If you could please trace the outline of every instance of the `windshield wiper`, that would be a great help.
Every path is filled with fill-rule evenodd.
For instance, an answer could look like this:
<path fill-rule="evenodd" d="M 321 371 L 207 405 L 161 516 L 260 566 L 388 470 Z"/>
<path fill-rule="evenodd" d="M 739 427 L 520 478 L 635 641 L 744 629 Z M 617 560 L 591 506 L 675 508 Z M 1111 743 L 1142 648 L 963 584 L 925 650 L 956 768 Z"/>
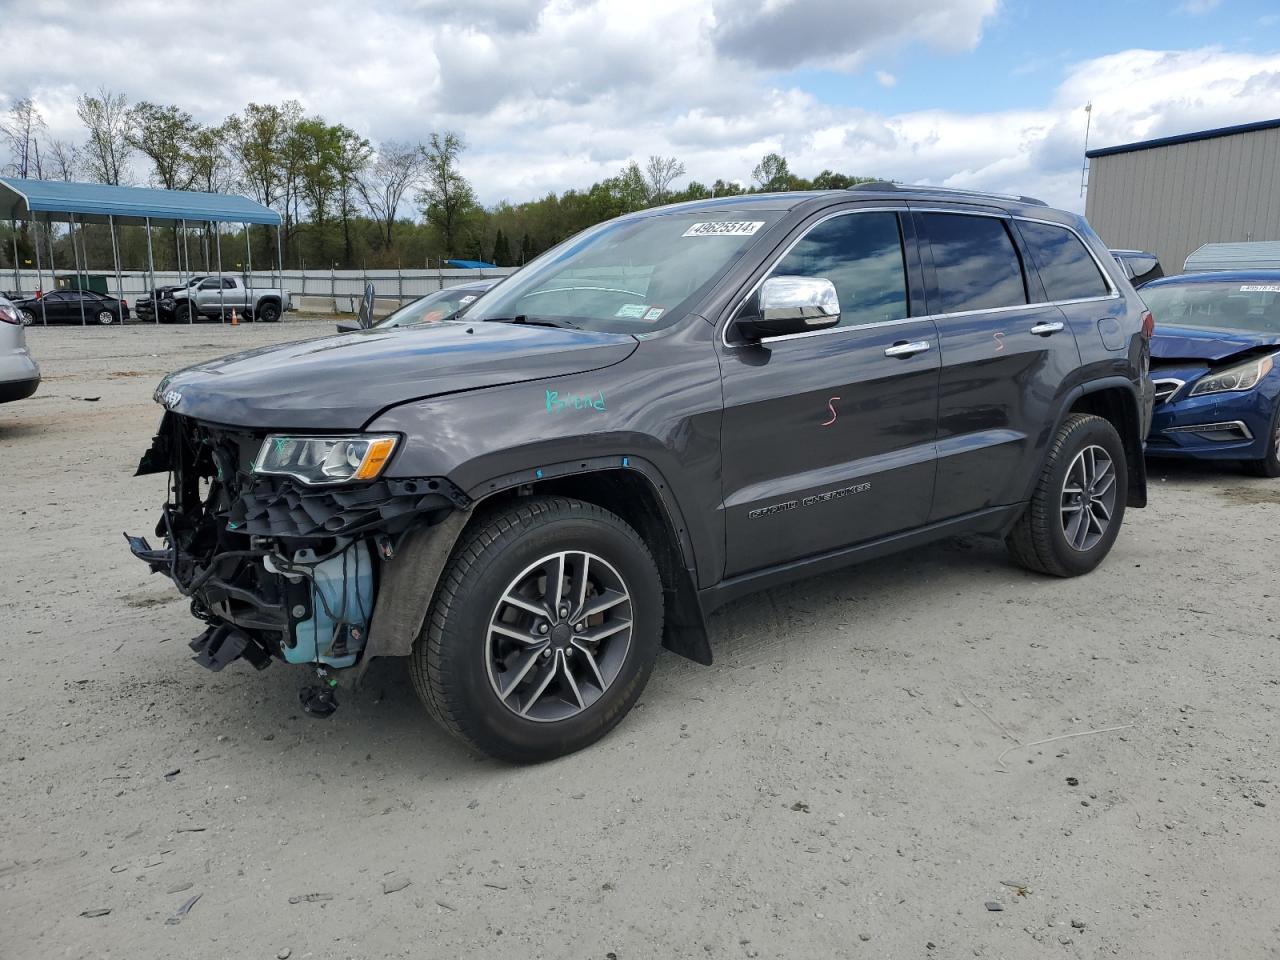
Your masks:
<path fill-rule="evenodd" d="M 497 322 L 558 328 L 580 329 L 577 325 L 565 320 L 540 317 L 532 317 L 522 314 L 510 317 L 498 317 L 486 318 L 486 322 Z"/>

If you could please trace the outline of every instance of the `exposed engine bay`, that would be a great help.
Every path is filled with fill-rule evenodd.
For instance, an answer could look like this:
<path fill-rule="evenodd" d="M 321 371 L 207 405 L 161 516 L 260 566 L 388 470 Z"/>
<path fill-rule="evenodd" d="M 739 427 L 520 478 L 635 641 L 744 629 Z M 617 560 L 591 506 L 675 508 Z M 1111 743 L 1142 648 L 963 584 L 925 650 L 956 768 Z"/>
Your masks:
<path fill-rule="evenodd" d="M 332 713 L 336 672 L 356 666 L 366 649 L 384 566 L 396 556 L 398 544 L 412 525 L 431 526 L 470 501 L 444 478 L 382 479 L 357 484 L 312 486 L 290 477 L 254 472 L 266 434 L 210 425 L 167 411 L 152 445 L 139 464 L 138 475 L 168 472 L 170 488 L 156 532 L 164 546 L 155 549 L 144 537 L 127 537 L 132 552 L 155 572 L 166 574 L 191 602 L 191 613 L 209 626 L 190 642 L 197 662 L 217 672 L 240 657 L 262 670 L 274 659 L 315 666 L 322 686 L 303 690 L 303 706 L 316 715 Z"/>

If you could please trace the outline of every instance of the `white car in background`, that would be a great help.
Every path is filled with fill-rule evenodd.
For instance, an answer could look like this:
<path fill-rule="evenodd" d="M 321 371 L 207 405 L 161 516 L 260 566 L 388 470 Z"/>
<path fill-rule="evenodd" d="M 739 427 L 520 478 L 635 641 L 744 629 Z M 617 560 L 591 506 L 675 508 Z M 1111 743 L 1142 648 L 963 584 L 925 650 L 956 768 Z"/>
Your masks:
<path fill-rule="evenodd" d="M 24 399 L 31 396 L 36 390 L 40 381 L 39 367 L 31 357 L 27 349 L 22 316 L 7 298 L 0 297 L 0 403 Z"/>

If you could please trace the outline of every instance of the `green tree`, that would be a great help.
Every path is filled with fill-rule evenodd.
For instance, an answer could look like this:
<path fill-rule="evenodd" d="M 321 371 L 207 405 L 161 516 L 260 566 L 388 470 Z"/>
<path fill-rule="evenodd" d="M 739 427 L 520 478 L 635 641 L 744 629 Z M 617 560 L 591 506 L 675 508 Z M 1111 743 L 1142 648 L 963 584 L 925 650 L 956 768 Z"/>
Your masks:
<path fill-rule="evenodd" d="M 83 169 L 95 181 L 106 184 L 120 185 L 129 179 L 128 162 L 134 150 L 129 140 L 130 114 L 125 94 L 112 92 L 104 86 L 98 89 L 97 95 L 83 94 L 77 99 L 76 112 L 89 133 L 80 158 Z"/>
<path fill-rule="evenodd" d="M 126 138 L 129 146 L 146 156 L 151 162 L 153 169 L 153 180 L 158 186 L 172 190 L 189 190 L 197 177 L 193 165 L 194 139 L 200 129 L 192 116 L 175 105 L 162 106 L 144 100 L 130 110 Z"/>
<path fill-rule="evenodd" d="M 773 192 L 791 189 L 793 185 L 793 178 L 790 172 L 786 159 L 778 153 L 770 153 L 765 155 L 752 171 L 752 178 L 757 184 L 760 192 Z"/>
<path fill-rule="evenodd" d="M 455 133 L 447 131 L 442 133 L 432 133 L 428 144 L 424 149 L 425 173 L 425 186 L 417 197 L 426 219 L 440 234 L 445 258 L 453 257 L 457 249 L 465 219 L 477 206 L 473 189 L 458 168 L 458 160 L 465 147 L 464 141 Z"/>
<path fill-rule="evenodd" d="M 501 228 L 497 228 L 494 239 L 491 256 L 492 262 L 499 266 L 512 266 L 512 261 L 510 245 L 506 235 Z"/>

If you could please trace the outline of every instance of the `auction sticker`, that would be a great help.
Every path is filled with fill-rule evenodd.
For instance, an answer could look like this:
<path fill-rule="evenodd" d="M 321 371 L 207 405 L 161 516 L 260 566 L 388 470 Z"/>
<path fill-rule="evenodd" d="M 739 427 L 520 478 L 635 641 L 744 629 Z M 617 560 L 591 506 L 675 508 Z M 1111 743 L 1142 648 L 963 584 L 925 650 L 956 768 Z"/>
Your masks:
<path fill-rule="evenodd" d="M 1239 289 L 1242 292 L 1265 292 L 1280 293 L 1280 285 L 1268 284 L 1255 284 L 1251 285 L 1241 285 Z"/>
<path fill-rule="evenodd" d="M 649 308 L 649 304 L 623 304 L 617 311 L 615 316 L 621 318 L 632 318 L 639 319 L 644 317 Z"/>
<path fill-rule="evenodd" d="M 719 221 L 717 222 L 702 222 L 693 224 L 683 233 L 681 237 L 726 236 L 752 236 L 764 225 L 764 221 Z"/>
<path fill-rule="evenodd" d="M 643 315 L 643 319 L 650 322 L 658 320 L 664 312 L 664 308 L 660 306 L 654 306 L 647 310 Z"/>

